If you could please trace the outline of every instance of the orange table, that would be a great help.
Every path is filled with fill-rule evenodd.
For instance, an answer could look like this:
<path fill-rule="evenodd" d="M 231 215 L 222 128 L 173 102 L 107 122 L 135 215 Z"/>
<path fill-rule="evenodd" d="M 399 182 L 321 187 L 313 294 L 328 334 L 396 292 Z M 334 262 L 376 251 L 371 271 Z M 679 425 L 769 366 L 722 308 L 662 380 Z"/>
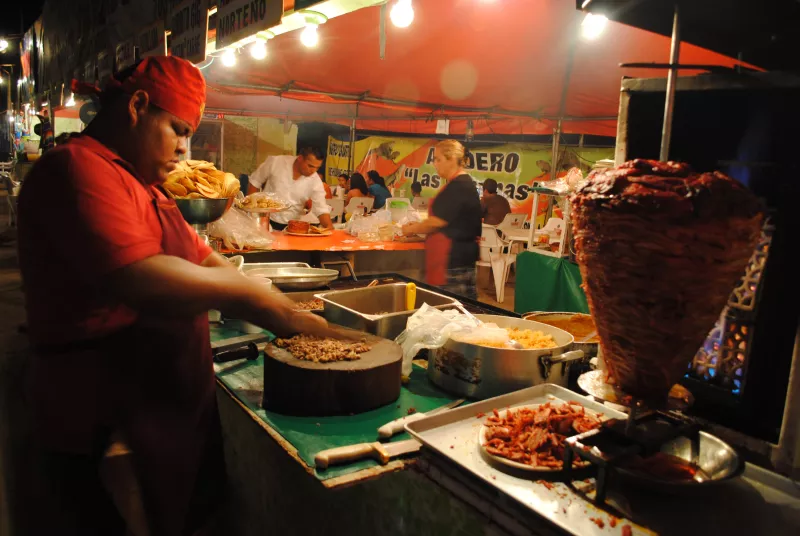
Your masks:
<path fill-rule="evenodd" d="M 314 251 L 337 252 L 380 251 L 401 251 L 424 250 L 424 242 L 418 242 L 407 243 L 394 241 L 388 242 L 364 242 L 342 230 L 334 230 L 332 235 L 319 237 L 315 236 L 307 237 L 291 236 L 281 232 L 274 231 L 270 233 L 273 239 L 272 250 L 279 251 Z"/>

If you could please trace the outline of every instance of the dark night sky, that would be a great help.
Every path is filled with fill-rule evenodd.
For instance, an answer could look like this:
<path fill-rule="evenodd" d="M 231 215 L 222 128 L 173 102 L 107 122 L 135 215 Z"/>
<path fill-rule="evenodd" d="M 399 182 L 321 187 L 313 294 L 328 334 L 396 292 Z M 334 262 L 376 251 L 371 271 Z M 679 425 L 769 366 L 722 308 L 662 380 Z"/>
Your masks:
<path fill-rule="evenodd" d="M 0 35 L 15 34 L 20 33 L 20 29 L 21 21 L 20 14 L 22 11 L 22 21 L 24 29 L 27 30 L 38 17 L 45 0 L 0 0 Z"/>

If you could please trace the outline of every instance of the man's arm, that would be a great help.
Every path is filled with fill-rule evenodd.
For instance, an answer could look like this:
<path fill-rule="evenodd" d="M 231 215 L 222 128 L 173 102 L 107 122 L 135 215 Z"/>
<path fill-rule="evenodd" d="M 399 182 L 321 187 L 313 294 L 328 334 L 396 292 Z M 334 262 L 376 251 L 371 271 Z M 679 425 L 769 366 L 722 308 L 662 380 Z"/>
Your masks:
<path fill-rule="evenodd" d="M 249 321 L 280 335 L 286 335 L 301 331 L 325 336 L 331 334 L 326 322 L 297 313 L 292 302 L 282 294 L 267 290 L 261 285 L 255 285 L 245 276 L 230 267 L 209 267 L 199 266 L 180 258 L 161 254 L 149 257 L 113 272 L 107 279 L 107 287 L 113 295 L 132 308 L 145 314 L 156 310 L 160 315 L 191 316 L 201 314 L 211 309 L 223 310 L 232 316 Z"/>
<path fill-rule="evenodd" d="M 320 222 L 324 227 L 328 229 L 332 229 L 333 227 L 333 223 L 330 214 L 319 214 L 318 218 Z"/>
<path fill-rule="evenodd" d="M 201 266 L 209 268 L 231 268 L 238 271 L 228 259 L 216 252 L 213 252 L 205 258 L 201 264 Z"/>
<path fill-rule="evenodd" d="M 332 229 L 333 225 L 329 214 L 331 209 L 326 200 L 324 188 L 320 180 L 316 180 L 312 187 L 311 196 L 312 205 L 311 206 L 311 212 L 319 219 L 321 224 L 327 228 Z"/>
<path fill-rule="evenodd" d="M 264 186 L 271 176 L 271 168 L 273 161 L 273 157 L 268 157 L 249 178 L 247 191 L 247 195 L 258 192 L 263 190 Z"/>
<path fill-rule="evenodd" d="M 402 231 L 404 235 L 419 234 L 429 234 L 437 231 L 447 226 L 449 222 L 435 216 L 429 216 L 427 219 L 421 222 L 409 223 L 402 227 Z"/>

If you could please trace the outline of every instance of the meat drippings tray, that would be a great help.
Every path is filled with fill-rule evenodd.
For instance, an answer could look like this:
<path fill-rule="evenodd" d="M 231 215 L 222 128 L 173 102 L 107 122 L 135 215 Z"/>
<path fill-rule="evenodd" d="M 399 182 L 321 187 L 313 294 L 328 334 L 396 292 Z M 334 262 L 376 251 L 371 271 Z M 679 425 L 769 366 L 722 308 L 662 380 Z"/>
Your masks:
<path fill-rule="evenodd" d="M 405 425 L 407 431 L 429 448 L 450 459 L 491 486 L 500 490 L 523 505 L 567 532 L 577 535 L 608 535 L 622 534 L 623 527 L 630 526 L 631 534 L 648 535 L 653 532 L 619 517 L 611 528 L 611 516 L 593 505 L 568 488 L 565 483 L 552 480 L 555 475 L 551 473 L 531 474 L 520 477 L 491 463 L 483 453 L 478 438 L 481 427 L 492 410 L 518 406 L 554 402 L 578 401 L 586 408 L 610 418 L 626 419 L 626 415 L 562 387 L 551 384 L 543 384 L 475 403 Z"/>

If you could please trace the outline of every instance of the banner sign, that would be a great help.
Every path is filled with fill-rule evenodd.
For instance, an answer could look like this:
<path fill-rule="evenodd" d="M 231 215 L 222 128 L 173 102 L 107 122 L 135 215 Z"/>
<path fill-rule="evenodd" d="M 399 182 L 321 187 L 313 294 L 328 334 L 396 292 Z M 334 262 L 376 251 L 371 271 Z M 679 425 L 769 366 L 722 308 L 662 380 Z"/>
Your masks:
<path fill-rule="evenodd" d="M 280 24 L 283 12 L 283 0 L 218 0 L 216 43 L 217 51 L 227 46 L 259 32 Z"/>
<path fill-rule="evenodd" d="M 532 187 L 534 182 L 543 182 L 551 179 L 552 146 L 542 144 L 509 144 L 482 146 L 470 144 L 465 171 L 471 175 L 477 186 L 490 177 L 498 182 L 498 192 L 509 200 L 513 212 L 530 214 L 533 201 Z M 410 187 L 413 182 L 420 182 L 423 197 L 434 197 L 444 185 L 433 164 L 434 147 L 439 140 L 377 137 L 368 137 L 355 143 L 353 151 L 354 171 L 366 176 L 368 171 L 375 170 L 383 176 L 388 188 L 396 188 L 395 197 L 411 197 Z M 596 160 L 614 157 L 614 148 L 591 148 L 563 147 L 557 175 L 563 177 L 570 168 L 579 167 L 585 174 Z M 350 142 L 329 137 L 328 150 L 325 166 L 326 181 L 331 185 L 335 185 L 340 174 L 347 173 L 350 159 Z"/>
<path fill-rule="evenodd" d="M 167 55 L 165 28 L 163 20 L 158 20 L 157 22 L 138 32 L 136 40 L 136 45 L 139 50 L 139 57 L 143 59 L 148 56 L 162 56 Z"/>
<path fill-rule="evenodd" d="M 173 10 L 169 19 L 169 29 L 171 33 L 169 44 L 169 54 L 185 59 L 194 63 L 200 63 L 206 59 L 206 53 L 208 22 L 208 0 L 185 0 Z"/>

